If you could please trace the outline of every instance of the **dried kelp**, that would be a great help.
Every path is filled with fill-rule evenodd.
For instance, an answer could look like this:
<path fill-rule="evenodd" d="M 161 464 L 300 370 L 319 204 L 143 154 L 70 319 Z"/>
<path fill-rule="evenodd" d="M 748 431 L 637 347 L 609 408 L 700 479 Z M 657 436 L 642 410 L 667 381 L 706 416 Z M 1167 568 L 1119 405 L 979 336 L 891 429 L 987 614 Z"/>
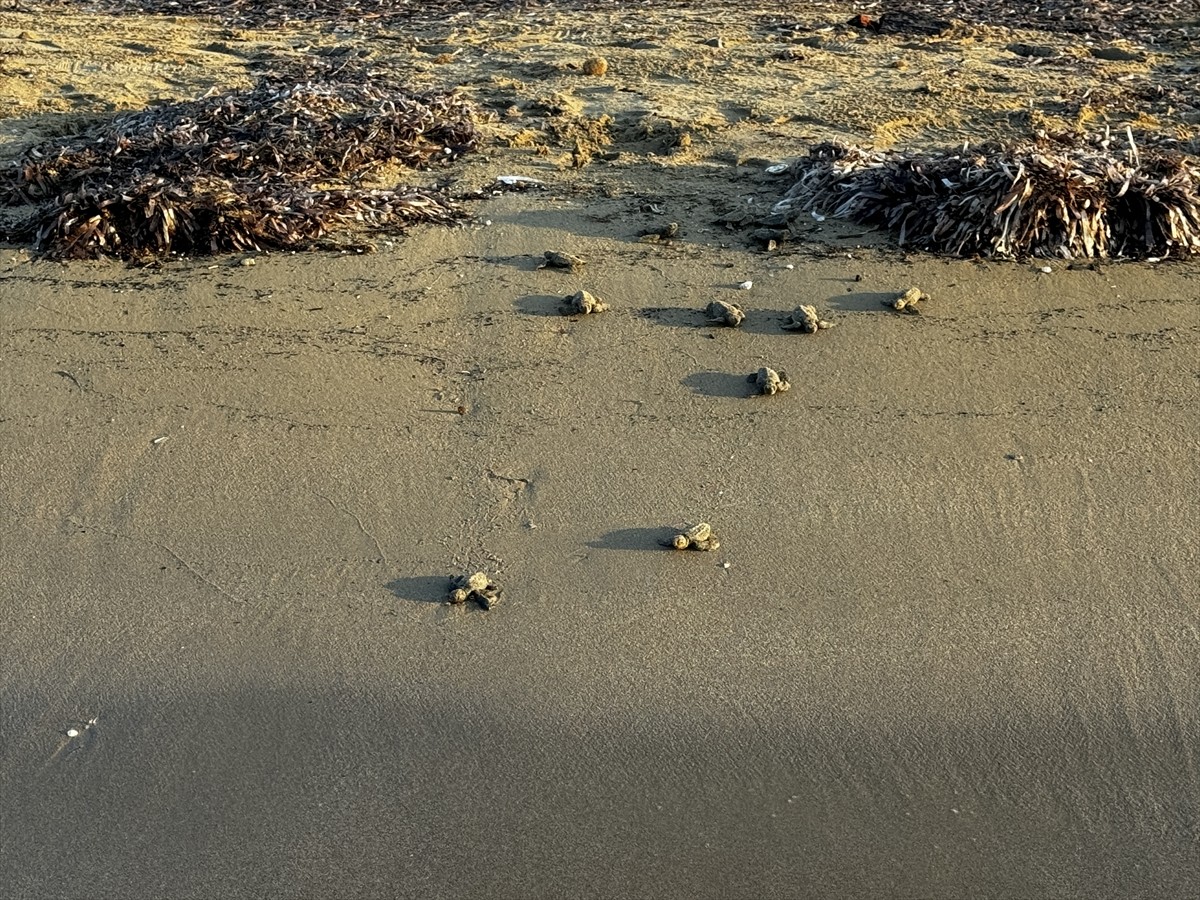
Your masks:
<path fill-rule="evenodd" d="M 1108 137 L 1085 146 L 995 145 L 952 152 L 877 152 L 831 143 L 820 144 L 792 167 L 796 182 L 774 211 L 787 214 L 807 210 L 893 230 L 902 246 L 961 256 L 1166 257 L 1200 253 L 1200 160 L 1178 154 L 1138 152 L 1131 135 L 1126 153 L 1115 153 Z"/>
<path fill-rule="evenodd" d="M 988 25 L 1046 31 L 1059 35 L 1108 40 L 1120 38 L 1142 42 L 1148 45 L 1189 46 L 1200 34 L 1200 20 L 1197 16 L 1195 0 L 1145 0 L 1139 3 L 1128 3 L 1121 0 L 1038 0 L 1034 2 L 998 2 L 994 0 L 897 0 L 883 4 L 857 4 L 858 9 L 867 9 L 856 26 L 887 34 L 936 34 L 953 19 L 967 26 Z M 830 11 L 825 15 L 837 15 L 842 24 L 853 5 L 813 0 L 802 7 L 804 12 Z M 793 23 L 796 9 L 766 15 L 763 20 L 779 30 Z"/>
<path fill-rule="evenodd" d="M 356 27 L 393 26 L 404 23 L 442 21 L 457 16 L 503 15 L 509 17 L 539 10 L 590 9 L 637 12 L 637 5 L 624 0 L 372 0 L 122 0 L 40 0 L 43 5 L 73 6 L 122 13 L 206 16 L 230 25 L 277 28 L 299 23 L 353 23 Z M 1035 3 L 988 0 L 903 0 L 886 4 L 880 17 L 881 30 L 913 34 L 913 23 L 954 19 L 967 23 L 1013 26 L 1108 39 L 1120 37 L 1152 43 L 1164 42 L 1185 43 L 1197 34 L 1195 0 L 1157 0 L 1133 4 L 1112 0 L 1039 0 Z M 761 17 L 776 26 L 783 16 L 837 17 L 843 22 L 851 6 L 837 0 L 809 0 L 799 8 Z M 656 10 L 695 7 L 695 0 L 654 0 Z M 714 10 L 730 6 L 724 2 L 713 2 Z"/>
<path fill-rule="evenodd" d="M 460 215 L 450 198 L 437 190 L 381 190 L 364 187 L 364 180 L 386 161 L 416 168 L 451 159 L 474 148 L 478 139 L 470 105 L 453 94 L 412 94 L 391 87 L 335 81 L 283 84 L 266 79 L 254 89 L 220 94 L 120 115 L 109 124 L 73 138 L 32 148 L 9 170 L 0 172 L 0 205 L 33 207 L 23 224 L 3 235 L 8 240 L 33 241 L 38 250 L 51 256 L 73 258 L 113 255 L 126 258 L 181 252 L 213 253 L 232 250 L 311 247 L 337 226 L 395 231 L 415 222 L 447 223 Z"/>

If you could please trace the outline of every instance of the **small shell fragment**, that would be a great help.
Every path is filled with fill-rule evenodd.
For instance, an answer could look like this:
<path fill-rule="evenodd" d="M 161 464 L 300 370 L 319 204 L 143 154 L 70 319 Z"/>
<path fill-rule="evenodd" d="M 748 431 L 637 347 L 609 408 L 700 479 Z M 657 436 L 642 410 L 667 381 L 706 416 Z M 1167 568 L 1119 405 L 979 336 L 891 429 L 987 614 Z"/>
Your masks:
<path fill-rule="evenodd" d="M 903 293 L 889 300 L 882 301 L 884 305 L 896 310 L 909 314 L 920 315 L 917 303 L 929 300 L 929 296 L 915 287 L 911 287 Z"/>
<path fill-rule="evenodd" d="M 786 372 L 777 372 L 773 369 L 766 367 L 761 367 L 758 372 L 747 377 L 747 381 L 755 384 L 760 394 L 768 396 L 789 390 L 790 384 L 787 379 Z"/>
<path fill-rule="evenodd" d="M 738 305 L 720 300 L 714 300 L 707 305 L 705 312 L 708 319 L 712 324 L 720 324 L 732 327 L 739 327 L 745 319 L 745 313 Z"/>
<path fill-rule="evenodd" d="M 807 334 L 811 334 L 821 330 L 825 330 L 835 327 L 833 322 L 822 319 L 813 305 L 800 305 L 782 324 L 782 329 L 792 331 L 800 331 Z"/>
<path fill-rule="evenodd" d="M 564 314 L 581 314 L 585 315 L 603 312 L 609 310 L 609 305 L 586 290 L 580 290 L 574 294 L 563 298 L 565 306 Z"/>
<path fill-rule="evenodd" d="M 459 575 L 451 579 L 448 602 L 455 605 L 473 601 L 486 610 L 490 609 L 499 602 L 500 588 L 491 582 L 485 572 L 476 572 L 469 575 Z"/>
<path fill-rule="evenodd" d="M 742 290 L 749 290 L 753 288 L 753 281 L 748 280 L 743 282 L 739 283 L 738 288 Z"/>
<path fill-rule="evenodd" d="M 508 187 L 529 187 L 542 186 L 544 182 L 530 177 L 518 175 L 502 175 L 495 179 L 496 183 Z"/>
<path fill-rule="evenodd" d="M 783 174 L 788 170 L 789 166 L 785 164 L 777 164 L 766 167 L 765 171 L 767 174 L 774 175 Z"/>
<path fill-rule="evenodd" d="M 547 249 L 544 253 L 543 262 L 537 267 L 538 269 L 553 268 L 576 272 L 585 265 L 585 261 L 580 257 L 567 253 Z"/>

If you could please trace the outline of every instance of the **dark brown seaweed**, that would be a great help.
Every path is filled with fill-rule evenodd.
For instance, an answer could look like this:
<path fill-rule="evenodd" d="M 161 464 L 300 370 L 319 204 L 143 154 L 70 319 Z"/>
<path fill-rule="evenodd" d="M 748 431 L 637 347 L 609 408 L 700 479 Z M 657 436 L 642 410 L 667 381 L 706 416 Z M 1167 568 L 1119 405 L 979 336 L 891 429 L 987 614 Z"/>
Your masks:
<path fill-rule="evenodd" d="M 417 168 L 452 159 L 474 148 L 478 138 L 469 104 L 452 93 L 412 94 L 395 88 L 342 81 L 283 83 L 268 78 L 254 89 L 217 94 L 120 115 L 104 126 L 69 139 L 34 146 L 10 170 L 0 172 L 0 205 L 34 207 L 23 223 L 4 235 L 8 240 L 32 241 L 40 252 L 53 257 L 76 258 L 109 255 L 132 258 L 173 253 L 208 253 L 254 249 L 312 247 L 336 227 L 398 231 L 416 222 L 446 223 L 460 216 L 451 199 L 437 190 L 363 188 L 363 181 L 385 162 Z"/>

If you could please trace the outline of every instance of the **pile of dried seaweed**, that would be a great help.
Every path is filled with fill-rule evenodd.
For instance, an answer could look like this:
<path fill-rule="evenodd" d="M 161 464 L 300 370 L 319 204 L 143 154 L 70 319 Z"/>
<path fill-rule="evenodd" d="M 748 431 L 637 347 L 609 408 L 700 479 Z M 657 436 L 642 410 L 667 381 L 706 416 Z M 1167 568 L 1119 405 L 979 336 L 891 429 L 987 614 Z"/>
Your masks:
<path fill-rule="evenodd" d="M 452 94 L 412 94 L 399 89 L 344 81 L 319 81 L 284 84 L 266 80 L 257 87 L 120 115 L 100 129 L 33 148 L 0 175 L 0 206 L 33 208 L 20 225 L 0 235 L 9 241 L 32 242 L 39 251 L 54 257 L 77 258 L 111 255 L 128 258 L 191 252 L 206 253 L 252 249 L 312 247 L 337 226 L 398 231 L 411 222 L 452 222 L 459 214 L 448 196 L 433 190 L 376 190 L 363 187 L 363 179 L 385 161 L 417 167 L 452 158 L 474 148 L 478 138 L 469 104 Z"/>
<path fill-rule="evenodd" d="M 263 28 L 278 28 L 296 24 L 328 23 L 353 24 L 357 26 L 383 25 L 422 21 L 442 21 L 449 17 L 460 15 L 475 16 L 501 12 L 511 15 L 526 10 L 555 5 L 555 0 L 406 0 L 187 0 L 41 0 L 46 5 L 73 6 L 119 14 L 147 14 L 182 15 L 211 18 L 231 26 Z M 605 0 L 613 4 L 619 0 Z"/>
<path fill-rule="evenodd" d="M 1016 257 L 1178 257 L 1200 253 L 1200 161 L 1179 154 L 1139 153 L 1130 136 L 1127 153 L 1110 153 L 1108 138 L 1086 146 L 1051 148 L 1037 145 L 999 146 L 925 153 L 876 152 L 830 143 L 821 144 L 792 166 L 796 182 L 775 210 L 778 214 L 807 210 L 895 231 L 900 245 L 954 255 Z"/>

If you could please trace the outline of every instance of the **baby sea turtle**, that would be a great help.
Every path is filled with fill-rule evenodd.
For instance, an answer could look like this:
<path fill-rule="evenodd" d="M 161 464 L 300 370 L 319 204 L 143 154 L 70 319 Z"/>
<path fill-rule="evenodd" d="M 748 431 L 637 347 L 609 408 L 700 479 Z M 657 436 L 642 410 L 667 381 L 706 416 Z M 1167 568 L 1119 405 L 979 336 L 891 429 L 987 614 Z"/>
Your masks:
<path fill-rule="evenodd" d="M 796 330 L 809 334 L 834 327 L 834 323 L 822 319 L 813 305 L 800 305 L 794 311 L 782 325 L 783 330 Z"/>
<path fill-rule="evenodd" d="M 773 369 L 766 367 L 761 367 L 758 372 L 747 377 L 747 381 L 755 384 L 762 395 L 773 395 L 779 392 L 786 392 L 790 387 L 787 377 L 786 372 L 777 372 Z"/>
<path fill-rule="evenodd" d="M 669 545 L 675 549 L 680 550 L 715 551 L 720 548 L 720 542 L 709 523 L 703 522 L 686 527 L 674 535 Z"/>
<path fill-rule="evenodd" d="M 608 67 L 608 61 L 603 57 L 594 57 L 584 60 L 582 66 L 582 71 L 584 75 L 595 77 L 602 77 L 607 73 Z"/>
<path fill-rule="evenodd" d="M 639 234 L 639 241 L 643 243 L 656 243 L 669 242 L 673 240 L 679 235 L 680 227 L 677 222 L 672 222 L 666 225 L 656 228 L 642 230 Z"/>
<path fill-rule="evenodd" d="M 565 305 L 564 314 L 568 315 L 575 314 L 590 314 L 603 312 L 608 310 L 608 304 L 587 291 L 581 290 L 573 295 L 564 297 L 562 301 Z"/>
<path fill-rule="evenodd" d="M 481 571 L 470 575 L 459 575 L 451 579 L 448 603 L 453 604 L 463 604 L 469 601 L 474 601 L 485 610 L 489 610 L 499 602 L 500 588 L 489 580 L 488 576 Z"/>
<path fill-rule="evenodd" d="M 544 254 L 543 262 L 537 267 L 538 269 L 553 268 L 574 272 L 578 271 L 585 265 L 585 261 L 577 256 L 559 251 L 547 250 Z"/>
<path fill-rule="evenodd" d="M 707 305 L 705 312 L 709 321 L 714 324 L 720 324 L 732 327 L 737 327 L 741 325 L 745 317 L 744 311 L 735 304 L 720 300 L 714 300 Z"/>
<path fill-rule="evenodd" d="M 891 299 L 883 301 L 883 305 L 904 313 L 914 315 L 920 315 L 920 311 L 917 307 L 917 303 L 931 299 L 916 287 L 911 287 L 903 293 Z"/>

